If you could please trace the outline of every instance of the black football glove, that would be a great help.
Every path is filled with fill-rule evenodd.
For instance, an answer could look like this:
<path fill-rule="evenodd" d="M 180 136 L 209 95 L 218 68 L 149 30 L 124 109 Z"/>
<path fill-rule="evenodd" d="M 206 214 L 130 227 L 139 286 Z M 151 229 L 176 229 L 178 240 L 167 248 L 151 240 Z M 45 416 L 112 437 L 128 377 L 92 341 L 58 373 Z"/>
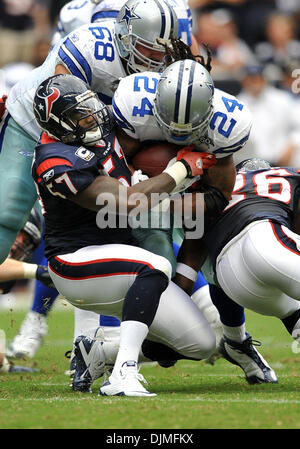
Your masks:
<path fill-rule="evenodd" d="M 55 290 L 55 285 L 54 285 L 52 280 L 49 274 L 47 266 L 39 265 L 38 266 L 36 273 L 36 279 L 43 283 L 46 286 L 50 288 L 54 288 Z"/>

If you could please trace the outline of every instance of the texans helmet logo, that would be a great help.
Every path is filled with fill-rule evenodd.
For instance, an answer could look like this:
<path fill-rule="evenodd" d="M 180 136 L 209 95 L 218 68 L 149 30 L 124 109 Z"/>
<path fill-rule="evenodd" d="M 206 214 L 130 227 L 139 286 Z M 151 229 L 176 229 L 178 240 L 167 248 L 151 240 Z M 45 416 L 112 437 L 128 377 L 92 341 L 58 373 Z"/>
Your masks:
<path fill-rule="evenodd" d="M 43 91 L 43 87 L 37 92 L 37 96 L 38 100 L 36 103 L 36 111 L 38 114 L 42 122 L 47 122 L 49 118 L 53 104 L 60 96 L 60 92 L 57 88 L 53 87 L 51 89 L 51 93 L 47 95 L 47 92 Z"/>

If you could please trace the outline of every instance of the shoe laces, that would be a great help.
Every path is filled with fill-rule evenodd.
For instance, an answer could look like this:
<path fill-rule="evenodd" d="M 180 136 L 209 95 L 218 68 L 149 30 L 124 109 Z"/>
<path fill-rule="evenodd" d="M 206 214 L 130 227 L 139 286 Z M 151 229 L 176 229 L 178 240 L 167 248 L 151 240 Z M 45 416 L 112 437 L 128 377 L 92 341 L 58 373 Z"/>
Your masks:
<path fill-rule="evenodd" d="M 71 356 L 72 350 L 69 350 L 65 352 L 64 356 L 69 359 L 71 358 Z"/>
<path fill-rule="evenodd" d="M 262 343 L 258 340 L 252 339 L 251 335 L 249 335 L 243 343 L 244 344 L 245 344 L 250 347 L 252 344 L 252 346 L 256 346 L 258 347 L 262 346 Z"/>
<path fill-rule="evenodd" d="M 140 367 L 137 367 L 136 363 L 134 366 L 126 366 L 125 370 L 121 368 L 121 375 L 124 380 L 128 377 L 130 377 L 136 379 L 141 382 L 145 383 L 147 385 L 148 383 L 144 377 L 140 372 L 139 374 Z"/>

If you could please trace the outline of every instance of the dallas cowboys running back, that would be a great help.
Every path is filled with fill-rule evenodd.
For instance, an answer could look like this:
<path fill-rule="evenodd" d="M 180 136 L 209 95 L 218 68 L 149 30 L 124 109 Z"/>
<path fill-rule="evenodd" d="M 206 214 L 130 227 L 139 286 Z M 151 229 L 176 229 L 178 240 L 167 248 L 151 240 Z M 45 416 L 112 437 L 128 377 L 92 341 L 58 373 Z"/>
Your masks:
<path fill-rule="evenodd" d="M 109 110 L 81 80 L 71 75 L 56 75 L 46 80 L 38 87 L 34 102 L 35 117 L 45 133 L 36 148 L 32 172 L 43 207 L 45 219 L 45 245 L 51 276 L 58 290 L 76 307 L 101 313 L 112 314 L 122 319 L 119 350 L 104 343 L 97 346 L 102 361 L 98 365 L 98 371 L 104 370 L 108 354 L 115 364 L 110 378 L 100 389 L 101 395 L 152 396 L 141 384 L 137 368 L 138 354 L 149 331 L 149 338 L 161 344 L 146 344 L 142 351 L 150 357 L 155 347 L 157 356 L 184 358 L 200 359 L 209 356 L 214 349 L 215 341 L 213 333 L 204 317 L 186 294 L 173 284 L 168 287 L 171 274 L 170 264 L 166 259 L 135 246 L 128 226 L 122 228 L 119 221 L 106 228 L 98 228 L 97 223 L 97 213 L 109 198 L 114 197 L 117 209 L 112 212 L 116 218 L 121 202 L 127 211 L 135 206 L 129 199 L 131 194 L 143 193 L 149 201 L 151 193 L 170 192 L 187 177 L 202 175 L 204 169 L 214 164 L 214 158 L 208 153 L 185 152 L 174 165 L 155 178 L 130 186 L 131 175 L 114 131 Z M 91 384 L 87 378 L 88 389 Z"/>

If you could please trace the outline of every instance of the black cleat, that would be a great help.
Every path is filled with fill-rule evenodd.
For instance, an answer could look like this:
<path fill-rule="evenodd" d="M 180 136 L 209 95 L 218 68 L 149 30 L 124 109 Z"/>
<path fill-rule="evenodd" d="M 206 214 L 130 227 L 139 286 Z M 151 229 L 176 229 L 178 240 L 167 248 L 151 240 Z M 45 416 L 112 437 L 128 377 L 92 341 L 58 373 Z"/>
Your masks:
<path fill-rule="evenodd" d="M 272 383 L 277 383 L 278 381 L 276 374 L 264 359 L 254 347 L 254 346 L 261 346 L 260 342 L 253 340 L 250 334 L 246 333 L 247 338 L 241 343 L 233 341 L 224 336 L 221 339 L 218 348 L 219 352 L 225 359 L 231 363 L 241 367 L 245 374 L 247 380 L 249 384 Z"/>
<path fill-rule="evenodd" d="M 91 386 L 93 382 L 104 374 L 106 370 L 105 363 L 105 357 L 102 345 L 103 343 L 94 339 L 84 336 L 80 336 L 75 340 L 74 349 L 74 356 L 75 370 L 71 388 L 75 391 L 86 392 L 91 392 Z"/>

